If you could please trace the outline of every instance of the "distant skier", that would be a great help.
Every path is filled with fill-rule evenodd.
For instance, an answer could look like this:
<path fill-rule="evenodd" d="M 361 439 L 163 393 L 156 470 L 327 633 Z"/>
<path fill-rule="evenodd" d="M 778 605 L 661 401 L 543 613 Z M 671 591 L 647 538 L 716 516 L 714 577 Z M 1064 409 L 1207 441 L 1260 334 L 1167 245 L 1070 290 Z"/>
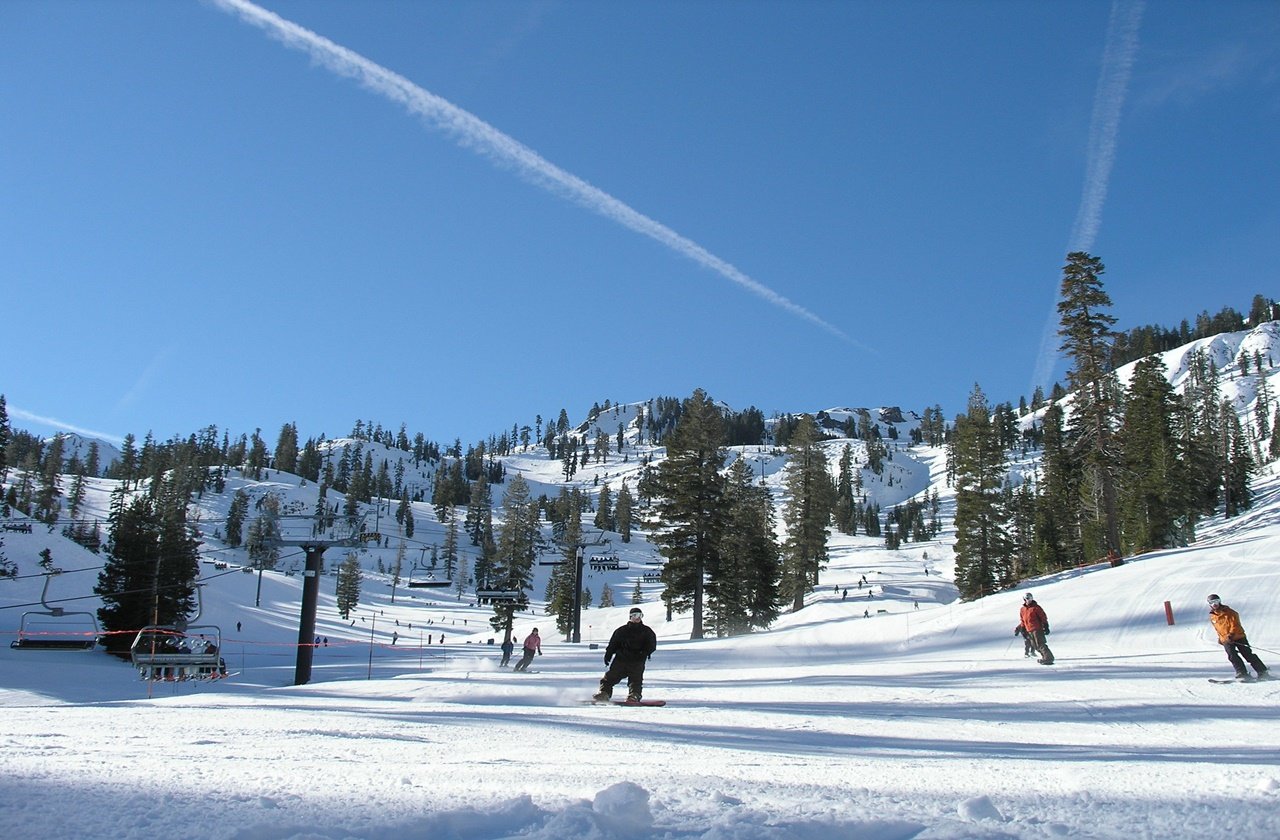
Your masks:
<path fill-rule="evenodd" d="M 1209 620 L 1217 633 L 1219 642 L 1224 648 L 1228 659 L 1235 669 L 1236 679 L 1241 680 L 1249 679 L 1248 671 L 1245 665 L 1245 659 L 1254 668 L 1259 679 L 1266 677 L 1268 668 L 1252 650 L 1237 612 L 1222 602 L 1217 594 L 1210 594 L 1207 599 L 1210 612 Z"/>
<path fill-rule="evenodd" d="M 1054 657 L 1046 642 L 1045 638 L 1050 632 L 1049 623 L 1045 612 L 1035 600 L 1031 593 L 1025 593 L 1020 613 L 1020 625 L 1030 637 L 1032 645 L 1039 654 L 1038 663 L 1044 665 L 1054 665 Z"/>
<path fill-rule="evenodd" d="M 1024 657 L 1032 657 L 1036 652 L 1030 635 L 1020 622 L 1014 627 L 1014 634 L 1022 637 L 1024 642 Z"/>
<path fill-rule="evenodd" d="M 600 682 L 599 692 L 592 699 L 601 702 L 611 699 L 614 686 L 624 678 L 628 681 L 628 702 L 638 702 L 642 699 L 643 677 L 647 660 L 656 649 L 656 634 L 651 628 L 643 624 L 643 614 L 641 608 L 635 607 L 630 610 L 628 621 L 613 632 L 604 654 L 604 661 L 609 667 Z"/>
<path fill-rule="evenodd" d="M 522 658 L 513 669 L 515 672 L 526 671 L 534 656 L 541 655 L 541 642 L 538 629 L 534 628 L 531 632 L 525 639 L 523 643 L 523 654 Z"/>
<path fill-rule="evenodd" d="M 514 648 L 514 641 L 509 634 L 501 644 L 501 655 L 500 667 L 508 667 Z"/>

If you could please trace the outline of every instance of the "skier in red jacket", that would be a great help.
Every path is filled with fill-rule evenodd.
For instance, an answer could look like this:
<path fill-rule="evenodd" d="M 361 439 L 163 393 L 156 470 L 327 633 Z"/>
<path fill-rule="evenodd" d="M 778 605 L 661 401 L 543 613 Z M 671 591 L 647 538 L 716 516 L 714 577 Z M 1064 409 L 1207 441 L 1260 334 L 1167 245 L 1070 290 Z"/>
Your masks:
<path fill-rule="evenodd" d="M 1030 638 L 1034 647 L 1039 654 L 1038 663 L 1044 665 L 1054 665 L 1054 657 L 1046 642 L 1045 638 L 1050 632 L 1049 624 L 1046 614 L 1043 609 L 1034 599 L 1033 595 L 1029 592 L 1024 595 L 1023 604 L 1020 611 L 1020 625 Z"/>

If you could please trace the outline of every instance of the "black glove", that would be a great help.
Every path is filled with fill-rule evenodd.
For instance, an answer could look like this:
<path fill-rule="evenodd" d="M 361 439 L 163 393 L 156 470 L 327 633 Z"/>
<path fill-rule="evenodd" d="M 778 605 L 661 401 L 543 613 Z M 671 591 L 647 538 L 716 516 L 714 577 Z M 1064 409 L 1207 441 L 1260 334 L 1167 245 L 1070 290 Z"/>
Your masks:
<path fill-rule="evenodd" d="M 604 661 L 606 665 L 610 665 L 612 657 L 611 655 L 606 653 L 604 656 Z"/>
<path fill-rule="evenodd" d="M 1048 626 L 1046 626 L 1043 631 L 1046 636 L 1050 634 L 1050 630 Z"/>
<path fill-rule="evenodd" d="M 1019 626 L 1014 628 L 1013 633 L 1015 635 L 1021 635 L 1021 627 Z"/>

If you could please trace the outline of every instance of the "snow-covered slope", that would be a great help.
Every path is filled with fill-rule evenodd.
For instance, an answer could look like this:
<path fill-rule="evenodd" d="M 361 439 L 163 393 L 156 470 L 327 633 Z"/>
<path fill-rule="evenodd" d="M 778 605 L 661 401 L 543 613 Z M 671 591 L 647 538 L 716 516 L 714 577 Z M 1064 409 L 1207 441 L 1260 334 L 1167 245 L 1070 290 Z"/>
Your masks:
<path fill-rule="evenodd" d="M 646 678 L 646 695 L 670 701 L 659 710 L 582 705 L 603 671 L 602 646 L 626 614 L 631 583 L 657 557 L 643 540 L 609 545 L 631 568 L 588 574 L 588 588 L 611 584 L 623 605 L 584 612 L 582 644 L 565 643 L 537 611 L 519 616 L 517 633 L 541 628 L 545 652 L 528 675 L 501 669 L 486 611 L 464 593 L 396 587 L 376 570 L 397 552 L 397 536 L 361 549 L 367 573 L 360 606 L 349 621 L 337 616 L 332 576 L 323 579 L 311 683 L 295 687 L 301 576 L 288 574 L 297 556 L 261 577 L 240 569 L 245 557 L 212 538 L 235 489 L 277 493 L 291 510 L 312 511 L 317 489 L 283 473 L 258 483 L 233 475 L 223 494 L 206 494 L 197 504 L 209 541 L 202 570 L 204 621 L 220 626 L 231 678 L 213 683 L 142 683 L 127 665 L 95 652 L 0 650 L 5 773 L 0 775 L 0 828 L 16 838 L 64 833 L 90 837 L 367 838 L 629 838 L 955 838 L 1280 836 L 1280 681 L 1213 686 L 1206 678 L 1232 672 L 1206 621 L 1204 598 L 1212 591 L 1239 610 L 1258 652 L 1270 665 L 1280 659 L 1280 483 L 1271 466 L 1255 482 L 1256 505 L 1242 516 L 1202 524 L 1198 545 L 1061 573 L 973 603 L 957 602 L 951 581 L 953 496 L 942 480 L 941 450 L 895 448 L 883 481 L 867 490 L 886 507 L 924 490 L 937 490 L 946 527 L 939 540 L 886 550 L 882 539 L 833 535 L 830 565 L 806 608 L 749 637 L 689 641 L 690 616 L 665 614 L 655 583 L 643 585 L 646 619 L 661 637 Z M 51 581 L 47 598 L 68 610 L 95 610 L 91 591 L 102 559 L 39 524 L 30 531 L 2 531 L 4 551 L 23 576 L 0 582 L 0 639 L 13 639 L 24 619 L 43 623 L 38 555 L 46 547 L 63 573 Z M 1057 664 L 1049 669 L 1026 659 L 1012 631 L 1022 591 L 1031 590 L 1049 613 Z M 506 462 L 549 496 L 563 486 L 560 463 L 533 449 Z M 636 450 L 580 471 L 572 480 L 586 491 L 633 476 L 642 458 Z M 770 487 L 781 488 L 783 457 L 768 446 L 736 449 Z M 1270 348 L 1270 329 L 1221 339 L 1213 352 L 1232 360 L 1255 341 Z M 441 533 L 428 504 L 415 505 L 419 560 Z M 110 482 L 97 481 L 85 500 L 91 515 L 104 516 Z M 1222 366 L 1225 390 L 1238 382 L 1241 413 L 1252 412 L 1247 380 Z M 387 522 L 394 508 L 385 504 L 369 523 Z M 74 615 L 59 627 L 79 633 Z"/>
<path fill-rule="evenodd" d="M 603 669 L 599 647 L 627 607 L 588 611 L 583 645 L 550 640 L 531 674 L 499 669 L 482 610 L 452 599 L 371 584 L 352 625 L 337 619 L 331 586 L 324 585 L 312 684 L 292 687 L 300 579 L 264 574 L 261 607 L 254 607 L 255 575 L 204 568 L 206 619 L 221 625 L 232 679 L 212 684 L 139 683 L 127 666 L 95 653 L 0 650 L 6 772 L 0 780 L 0 826 L 21 837 L 64 831 L 85 836 L 456 838 L 684 838 L 1188 836 L 1228 832 L 1242 838 L 1271 837 L 1280 829 L 1280 736 L 1274 717 L 1280 683 L 1214 686 L 1205 677 L 1231 673 L 1205 622 L 1204 598 L 1212 590 L 1239 609 L 1263 659 L 1274 660 L 1280 626 L 1280 483 L 1267 476 L 1249 521 L 1214 524 L 1196 548 L 1154 553 L 1121 566 L 1079 569 L 1029 585 L 1051 616 L 1057 665 L 1046 669 L 1024 658 L 1013 634 L 1019 591 L 964 604 L 931 595 L 942 583 L 932 544 L 893 552 L 854 537 L 835 547 L 829 580 L 851 588 L 819 593 L 812 605 L 752 637 L 689 641 L 687 617 L 666 620 L 658 602 L 644 606 L 662 641 L 648 669 L 646 695 L 671 701 L 664 710 L 582 706 Z M 65 571 L 50 596 L 69 599 L 92 584 L 94 560 L 38 532 L 6 534 L 6 550 L 29 574 L 31 552 L 52 541 Z M 39 579 L 0 582 L 3 607 L 39 600 Z M 3 609 L 3 631 L 12 635 L 20 610 Z M 526 615 L 520 632 L 546 621 Z"/>

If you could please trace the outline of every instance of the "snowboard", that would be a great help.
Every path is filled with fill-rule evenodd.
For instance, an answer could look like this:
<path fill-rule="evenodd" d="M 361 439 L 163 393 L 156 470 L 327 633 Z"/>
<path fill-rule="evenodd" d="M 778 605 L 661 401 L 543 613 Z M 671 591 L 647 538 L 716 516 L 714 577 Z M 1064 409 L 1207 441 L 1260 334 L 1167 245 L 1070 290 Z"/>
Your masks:
<path fill-rule="evenodd" d="M 633 706 L 656 707 L 661 707 L 666 705 L 666 700 L 642 700 L 638 702 L 629 702 L 625 700 L 609 700 L 605 701 L 587 700 L 586 703 L 594 705 L 606 705 Z"/>
<path fill-rule="evenodd" d="M 1250 683 L 1260 681 L 1256 678 L 1252 677 L 1242 679 L 1232 678 L 1227 679 L 1211 678 L 1207 679 L 1210 683 L 1219 684 L 1242 683 Z"/>

